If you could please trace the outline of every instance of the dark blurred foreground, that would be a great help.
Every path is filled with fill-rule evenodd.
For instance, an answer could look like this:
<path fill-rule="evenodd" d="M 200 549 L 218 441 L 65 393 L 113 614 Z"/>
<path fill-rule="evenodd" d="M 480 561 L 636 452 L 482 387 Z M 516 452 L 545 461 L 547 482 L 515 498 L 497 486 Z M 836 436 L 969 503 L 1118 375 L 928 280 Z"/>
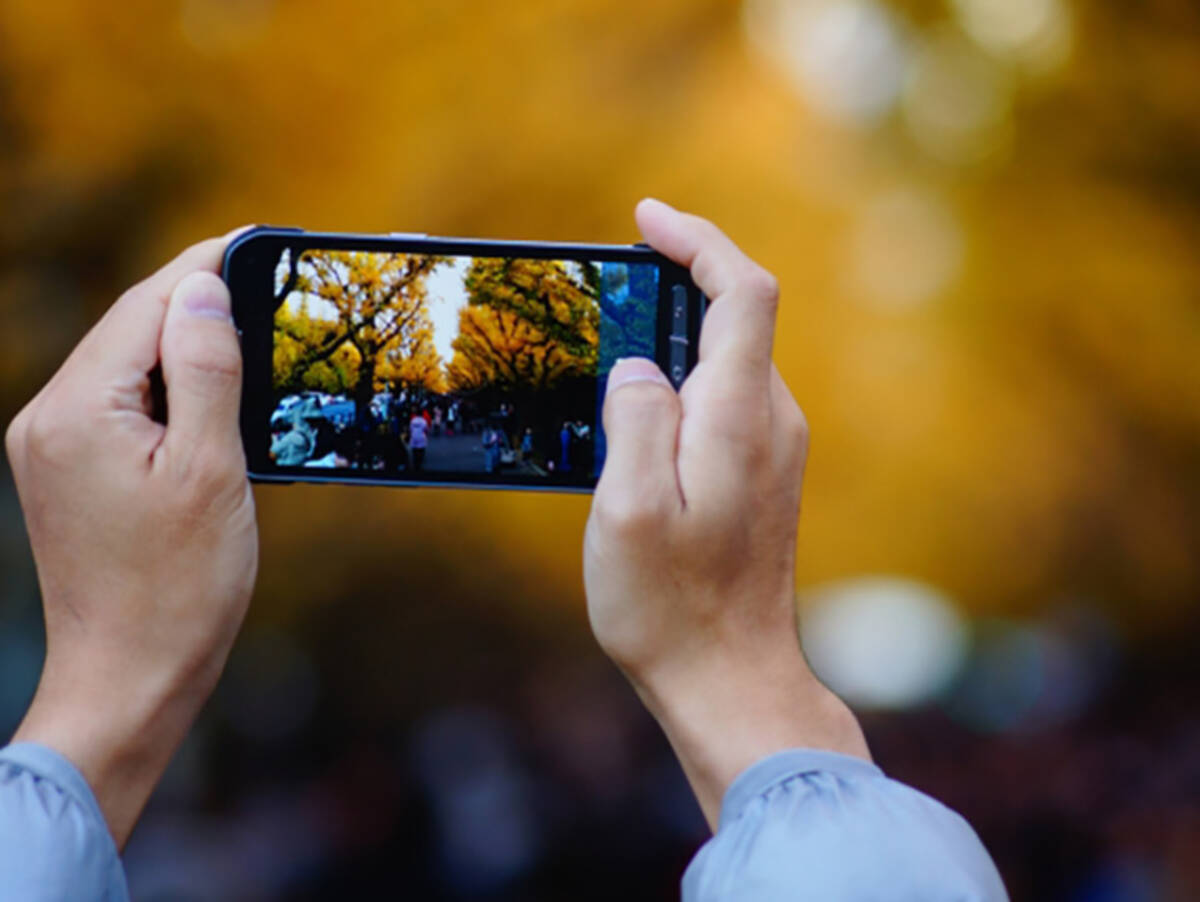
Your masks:
<path fill-rule="evenodd" d="M 518 579 L 499 559 L 470 550 L 436 560 L 399 546 L 389 561 L 330 544 L 331 570 L 356 576 L 286 629 L 265 625 L 254 611 L 213 701 L 175 759 L 124 856 L 135 900 L 312 900 L 395 898 L 449 900 L 673 899 L 683 868 L 708 833 L 670 749 L 623 679 L 592 644 L 581 611 L 533 607 L 523 613 L 495 604 L 496 589 Z M 1194 899 L 1200 891 L 1200 689 L 1191 636 L 1184 631 L 1092 656 L 1086 673 L 1025 659 L 1006 670 L 983 624 L 977 628 L 971 665 L 943 703 L 904 714 L 874 714 L 863 719 L 876 759 L 891 775 L 931 793 L 969 818 L 997 860 L 1014 899 L 1090 902 Z M 0 649 L 0 729 L 13 729 L 36 679 L 41 653 L 40 611 L 30 592 L 19 606 L 8 595 L 10 628 Z M 17 530 L 8 529 L 2 547 L 10 588 L 29 590 L 32 577 Z M 267 583 L 255 604 L 284 603 Z M 1004 711 L 1008 697 L 1023 699 L 1020 717 Z M 1060 688 L 1088 684 L 1064 703 Z M 1049 681 L 1030 685 L 1026 675 L 1038 669 Z M 276 497 L 261 493 L 268 522 Z M 978 711 L 995 709 L 993 721 L 981 721 Z"/>
<path fill-rule="evenodd" d="M 278 634 L 248 637 L 210 715 L 185 749 L 130 846 L 126 861 L 138 900 L 414 898 L 455 900 L 674 899 L 685 863 L 708 834 L 664 738 L 615 671 L 584 643 L 570 659 L 493 620 L 481 606 L 444 598 L 451 610 L 423 638 L 465 654 L 431 662 L 396 721 L 363 723 L 350 699 L 362 694 L 362 663 L 328 652 L 316 660 Z M 1002 734 L 972 733 L 941 709 L 869 717 L 864 722 L 876 759 L 891 775 L 931 793 L 970 819 L 998 862 L 1013 898 L 1081 902 L 1195 899 L 1200 893 L 1200 690 L 1187 641 L 1121 662 L 1119 681 L 1074 721 Z M 363 628 L 362 611 L 341 622 L 331 611 L 309 626 L 335 648 Z M 397 654 L 411 654 L 415 639 L 397 643 Z"/>

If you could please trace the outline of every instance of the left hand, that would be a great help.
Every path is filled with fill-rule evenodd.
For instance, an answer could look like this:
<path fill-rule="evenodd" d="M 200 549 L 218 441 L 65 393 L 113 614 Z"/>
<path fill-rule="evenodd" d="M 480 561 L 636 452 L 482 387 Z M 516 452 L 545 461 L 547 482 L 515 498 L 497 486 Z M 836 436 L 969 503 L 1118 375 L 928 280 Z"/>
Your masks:
<path fill-rule="evenodd" d="M 257 568 L 257 524 L 238 427 L 242 360 L 226 287 L 217 274 L 227 238 L 200 243 L 122 296 L 77 347 L 56 375 L 13 421 L 7 433 L 7 450 L 28 527 L 43 598 L 47 636 L 46 660 L 35 698 L 14 739 L 50 746 L 74 763 L 91 785 L 118 846 L 123 845 L 155 783 L 216 682 L 247 608 Z M 151 373 L 161 366 L 168 412 L 164 423 L 154 418 Z"/>

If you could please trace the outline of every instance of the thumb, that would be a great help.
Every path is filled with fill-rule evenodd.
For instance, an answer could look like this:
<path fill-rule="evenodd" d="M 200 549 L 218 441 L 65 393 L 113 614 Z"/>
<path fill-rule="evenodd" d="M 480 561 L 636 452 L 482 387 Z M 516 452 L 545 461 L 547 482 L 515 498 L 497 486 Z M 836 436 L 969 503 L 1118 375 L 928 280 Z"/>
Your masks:
<path fill-rule="evenodd" d="M 603 414 L 608 453 L 596 492 L 596 502 L 627 515 L 635 512 L 652 513 L 680 507 L 682 503 L 676 464 L 678 431 L 681 417 L 680 398 L 654 361 L 643 358 L 628 358 L 618 361 L 609 374 Z"/>
<path fill-rule="evenodd" d="M 240 448 L 239 417 L 242 376 L 242 357 L 238 337 L 232 320 L 230 295 L 225 283 L 213 272 L 202 271 L 188 274 L 177 284 L 170 298 L 160 341 L 160 353 L 167 400 L 167 426 L 164 444 L 174 454 L 190 455 L 197 447 Z"/>

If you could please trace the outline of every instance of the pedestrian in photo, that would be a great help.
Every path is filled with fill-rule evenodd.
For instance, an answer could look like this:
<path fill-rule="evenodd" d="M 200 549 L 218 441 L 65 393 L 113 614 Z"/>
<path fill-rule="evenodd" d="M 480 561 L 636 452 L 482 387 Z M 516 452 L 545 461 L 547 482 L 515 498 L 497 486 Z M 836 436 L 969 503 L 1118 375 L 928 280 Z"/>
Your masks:
<path fill-rule="evenodd" d="M 397 395 L 393 394 L 386 403 L 385 412 L 384 463 L 386 470 L 397 470 L 403 468 L 403 458 L 406 454 L 402 435 L 403 431 L 402 412 Z"/>
<path fill-rule="evenodd" d="M 529 461 L 532 456 L 534 443 L 532 427 L 526 427 L 522 436 L 520 449 L 522 461 Z"/>
<path fill-rule="evenodd" d="M 409 424 L 410 439 L 409 446 L 411 457 L 412 470 L 419 473 L 423 468 L 428 440 L 427 436 L 428 422 L 422 414 L 415 414 Z"/>
<path fill-rule="evenodd" d="M 372 466 L 372 444 L 370 437 L 374 430 L 374 421 L 368 404 L 355 404 L 354 427 L 357 444 L 354 461 L 356 466 L 366 468 Z"/>
<path fill-rule="evenodd" d="M 586 470 L 583 459 L 585 453 L 588 433 L 588 427 L 581 421 L 569 421 L 568 425 L 570 433 L 570 446 L 568 454 L 571 469 L 575 471 Z"/>
<path fill-rule="evenodd" d="M 570 422 L 564 421 L 559 435 L 560 447 L 559 466 L 562 473 L 570 472 L 571 468 L 571 457 L 573 434 Z"/>
<path fill-rule="evenodd" d="M 486 426 L 482 435 L 482 443 L 485 455 L 485 472 L 494 474 L 499 468 L 500 446 L 500 432 L 496 427 Z"/>

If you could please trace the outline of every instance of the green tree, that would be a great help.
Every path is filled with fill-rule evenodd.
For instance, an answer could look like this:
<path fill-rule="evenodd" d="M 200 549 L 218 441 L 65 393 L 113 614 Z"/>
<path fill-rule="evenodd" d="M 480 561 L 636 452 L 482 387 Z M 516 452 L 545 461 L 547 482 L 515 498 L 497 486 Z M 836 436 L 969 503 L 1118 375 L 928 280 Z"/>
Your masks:
<path fill-rule="evenodd" d="M 606 372 L 616 359 L 633 356 L 654 356 L 657 324 L 659 279 L 657 265 L 647 264 L 605 263 L 599 267 L 600 330 L 602 354 L 601 369 Z"/>

